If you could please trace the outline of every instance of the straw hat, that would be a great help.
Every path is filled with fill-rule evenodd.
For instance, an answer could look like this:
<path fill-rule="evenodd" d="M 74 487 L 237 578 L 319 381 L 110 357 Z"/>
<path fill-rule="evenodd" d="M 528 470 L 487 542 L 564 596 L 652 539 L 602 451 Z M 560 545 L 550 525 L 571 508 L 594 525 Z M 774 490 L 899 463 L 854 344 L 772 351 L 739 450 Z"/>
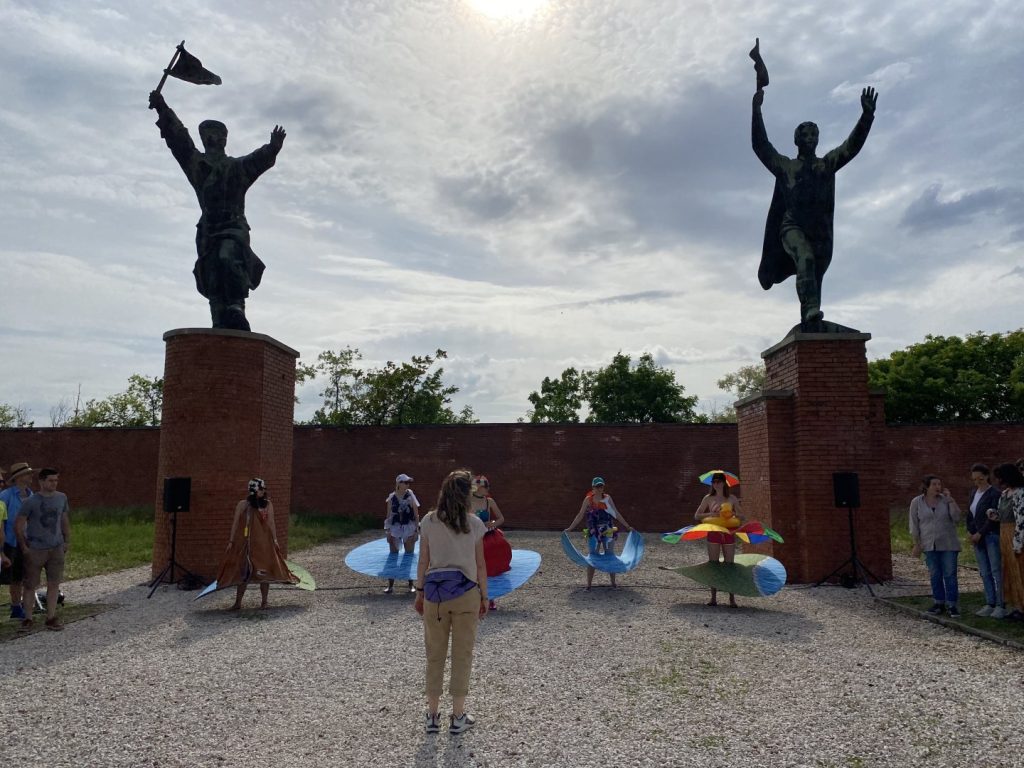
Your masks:
<path fill-rule="evenodd" d="M 13 482 L 16 478 L 22 475 L 33 471 L 27 462 L 20 462 L 14 464 L 11 466 L 7 476 L 7 482 L 9 483 Z"/>

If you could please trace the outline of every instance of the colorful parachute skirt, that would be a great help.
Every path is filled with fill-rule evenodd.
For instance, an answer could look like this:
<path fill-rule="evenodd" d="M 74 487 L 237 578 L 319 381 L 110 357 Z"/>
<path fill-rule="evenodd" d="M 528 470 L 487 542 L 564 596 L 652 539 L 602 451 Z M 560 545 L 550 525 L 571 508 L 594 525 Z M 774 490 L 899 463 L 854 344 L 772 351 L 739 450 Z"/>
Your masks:
<path fill-rule="evenodd" d="M 772 541 L 783 544 L 783 538 L 776 532 L 757 521 L 751 521 L 741 525 L 736 518 L 706 518 L 702 523 L 684 527 L 676 531 L 664 534 L 661 540 L 667 543 L 677 543 L 681 541 L 693 541 L 707 538 L 708 534 L 713 532 L 727 534 L 731 534 L 744 543 L 757 544 Z"/>
<path fill-rule="evenodd" d="M 769 556 L 756 554 L 737 554 L 733 563 L 717 562 L 707 562 L 696 565 L 677 568 L 673 570 L 703 585 L 738 595 L 752 597 L 769 597 L 779 592 L 785 584 L 787 577 L 786 569 L 781 562 Z"/>

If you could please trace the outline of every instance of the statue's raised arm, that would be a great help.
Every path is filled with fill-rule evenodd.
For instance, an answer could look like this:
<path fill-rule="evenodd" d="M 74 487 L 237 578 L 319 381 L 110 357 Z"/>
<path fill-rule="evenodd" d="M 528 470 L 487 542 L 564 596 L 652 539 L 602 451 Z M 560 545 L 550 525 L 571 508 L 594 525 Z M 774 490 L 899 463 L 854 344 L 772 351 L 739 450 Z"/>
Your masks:
<path fill-rule="evenodd" d="M 852 132 L 845 142 L 825 155 L 824 160 L 837 172 L 858 154 L 866 142 L 874 117 L 878 95 L 875 89 L 869 86 L 862 90 L 860 101 L 862 109 L 862 113 Z"/>

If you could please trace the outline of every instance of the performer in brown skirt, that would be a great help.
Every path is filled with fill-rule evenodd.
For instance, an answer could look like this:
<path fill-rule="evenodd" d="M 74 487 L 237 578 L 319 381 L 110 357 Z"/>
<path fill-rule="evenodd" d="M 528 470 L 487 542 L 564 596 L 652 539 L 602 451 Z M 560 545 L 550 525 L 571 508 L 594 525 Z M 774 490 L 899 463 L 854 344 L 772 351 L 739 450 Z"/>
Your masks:
<path fill-rule="evenodd" d="M 217 583 L 221 588 L 237 584 L 236 599 L 230 610 L 239 610 L 248 584 L 253 581 L 259 583 L 261 594 L 261 609 L 266 609 L 268 602 L 269 584 L 273 582 L 298 583 L 299 578 L 290 572 L 278 546 L 272 503 L 267 496 L 266 485 L 261 478 L 252 478 L 248 484 L 248 497 L 237 503 L 227 548 L 217 576 Z"/>

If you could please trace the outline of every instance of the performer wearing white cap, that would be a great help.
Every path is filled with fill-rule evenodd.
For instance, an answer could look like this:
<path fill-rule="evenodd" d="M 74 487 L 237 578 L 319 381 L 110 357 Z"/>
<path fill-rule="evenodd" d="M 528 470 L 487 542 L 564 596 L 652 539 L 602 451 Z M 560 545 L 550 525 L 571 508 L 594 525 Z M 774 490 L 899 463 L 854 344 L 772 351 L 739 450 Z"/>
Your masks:
<path fill-rule="evenodd" d="M 408 554 L 413 553 L 419 529 L 419 502 L 410 486 L 414 478 L 402 472 L 395 479 L 396 489 L 386 498 L 386 514 L 384 526 L 390 551 L 394 554 L 398 553 L 399 541 L 404 547 L 404 551 Z M 392 593 L 394 589 L 394 579 L 388 579 L 388 585 L 384 591 L 387 595 Z M 415 593 L 413 581 L 409 580 L 409 592 Z"/>

